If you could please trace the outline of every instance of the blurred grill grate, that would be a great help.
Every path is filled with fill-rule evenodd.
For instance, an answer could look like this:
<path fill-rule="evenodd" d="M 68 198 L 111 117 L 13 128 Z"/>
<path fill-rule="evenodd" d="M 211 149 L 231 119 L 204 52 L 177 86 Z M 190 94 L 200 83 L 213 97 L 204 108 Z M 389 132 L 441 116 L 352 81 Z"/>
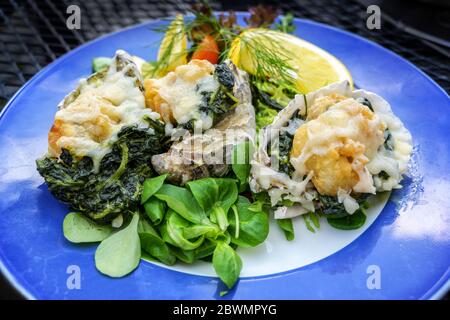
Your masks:
<path fill-rule="evenodd" d="M 193 1 L 169 0 L 161 1 L 131 0 L 127 1 L 117 0 L 93 0 L 89 1 L 73 0 L 0 0 L 0 109 L 4 106 L 9 98 L 29 79 L 39 70 L 58 57 L 85 42 L 106 33 L 134 24 L 148 20 L 173 15 L 178 12 L 186 12 Z M 279 7 L 284 12 L 292 11 L 295 16 L 314 20 L 338 27 L 360 35 L 396 52 L 415 64 L 437 81 L 446 91 L 450 93 L 450 65 L 448 57 L 436 50 L 425 41 L 403 32 L 386 20 L 382 20 L 382 29 L 371 31 L 365 27 L 366 8 L 354 0 L 347 1 L 335 0 L 322 1 L 314 0 L 282 1 L 236 1 L 210 1 L 214 10 L 246 10 L 250 4 L 265 3 Z M 67 17 L 66 10 L 70 4 L 79 4 L 82 14 L 82 28 L 78 31 L 68 30 L 65 23 Z"/>

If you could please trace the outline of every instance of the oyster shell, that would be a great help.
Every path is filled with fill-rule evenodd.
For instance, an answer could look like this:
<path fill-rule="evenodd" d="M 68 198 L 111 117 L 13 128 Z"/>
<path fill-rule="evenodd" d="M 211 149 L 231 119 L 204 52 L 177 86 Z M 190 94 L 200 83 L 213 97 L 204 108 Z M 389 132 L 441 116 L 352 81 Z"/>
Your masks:
<path fill-rule="evenodd" d="M 310 181 L 312 171 L 305 177 L 297 177 L 295 173 L 291 176 L 283 172 L 279 172 L 273 164 L 272 160 L 267 151 L 268 146 L 280 130 L 287 130 L 289 121 L 297 114 L 301 115 L 309 121 L 308 106 L 312 106 L 316 99 L 336 94 L 344 98 L 354 98 L 355 100 L 366 99 L 373 111 L 386 125 L 387 130 L 392 136 L 392 147 L 390 151 L 382 144 L 375 155 L 366 166 L 369 172 L 373 177 L 374 191 L 385 191 L 401 187 L 399 184 L 406 170 L 412 149 L 412 139 L 410 134 L 403 124 L 393 113 L 389 104 L 381 97 L 373 93 L 363 90 L 352 91 L 348 81 L 335 83 L 305 95 L 297 95 L 286 108 L 279 112 L 272 123 L 259 132 L 259 146 L 253 157 L 250 181 L 250 186 L 253 192 L 267 191 L 274 206 L 282 197 L 299 203 L 303 206 L 314 210 L 311 202 L 318 192 Z M 378 176 L 383 170 L 390 176 L 386 179 Z"/>

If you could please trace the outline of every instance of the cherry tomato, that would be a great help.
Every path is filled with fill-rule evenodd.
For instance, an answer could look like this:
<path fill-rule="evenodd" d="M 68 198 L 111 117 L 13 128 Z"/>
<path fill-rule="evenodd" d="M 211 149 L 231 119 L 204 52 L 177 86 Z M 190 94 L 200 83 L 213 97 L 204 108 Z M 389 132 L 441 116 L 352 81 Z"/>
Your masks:
<path fill-rule="evenodd" d="M 213 36 L 209 35 L 206 35 L 200 43 L 197 48 L 194 52 L 191 59 L 207 60 L 213 64 L 217 64 L 219 57 L 219 49 L 217 44 Z"/>

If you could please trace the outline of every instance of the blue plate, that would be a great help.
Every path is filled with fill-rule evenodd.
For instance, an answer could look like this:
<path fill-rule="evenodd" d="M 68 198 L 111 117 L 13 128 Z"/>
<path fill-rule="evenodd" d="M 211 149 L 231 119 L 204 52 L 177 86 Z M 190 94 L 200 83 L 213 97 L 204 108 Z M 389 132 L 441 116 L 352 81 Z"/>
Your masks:
<path fill-rule="evenodd" d="M 412 134 L 415 145 L 410 177 L 405 180 L 403 189 L 395 192 L 375 222 L 359 237 L 345 248 L 317 262 L 286 272 L 263 276 L 242 278 L 224 299 L 426 299 L 441 297 L 448 288 L 450 268 L 450 100 L 448 95 L 431 79 L 407 61 L 374 43 L 349 33 L 310 21 L 296 20 L 296 35 L 331 52 L 348 67 L 358 87 L 378 93 L 391 103 L 393 110 L 403 121 Z M 101 38 L 80 47 L 54 62 L 35 76 L 10 100 L 0 119 L 0 269 L 26 297 L 40 299 L 221 299 L 219 293 L 224 289 L 216 277 L 198 276 L 172 270 L 143 261 L 135 272 L 121 279 L 110 279 L 96 271 L 93 258 L 96 246 L 75 246 L 65 240 L 62 233 L 62 221 L 68 209 L 51 196 L 36 170 L 34 161 L 46 151 L 48 130 L 53 120 L 56 104 L 77 85 L 77 80 L 90 74 L 92 58 L 99 56 L 112 56 L 119 47 L 146 59 L 155 59 L 157 46 L 151 46 L 162 37 L 151 29 L 164 22 L 159 21 L 136 26 Z M 76 274 L 81 276 L 79 289 L 73 287 Z"/>

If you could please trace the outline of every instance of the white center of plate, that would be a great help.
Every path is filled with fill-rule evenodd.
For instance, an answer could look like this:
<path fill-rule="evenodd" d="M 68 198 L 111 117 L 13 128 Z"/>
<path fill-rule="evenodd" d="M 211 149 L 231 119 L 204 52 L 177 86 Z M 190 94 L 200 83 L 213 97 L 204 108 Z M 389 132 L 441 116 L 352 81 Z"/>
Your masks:
<path fill-rule="evenodd" d="M 302 217 L 293 218 L 293 222 L 295 231 L 295 239 L 292 241 L 286 241 L 284 234 L 273 219 L 271 219 L 270 226 L 270 231 L 267 240 L 259 246 L 254 248 L 239 248 L 237 250 L 243 261 L 243 268 L 241 272 L 241 277 L 247 277 L 267 275 L 278 273 L 295 269 L 305 266 L 325 258 L 342 249 L 355 240 L 373 223 L 384 207 L 389 197 L 390 193 L 386 192 L 370 198 L 369 201 L 370 207 L 366 210 L 367 218 L 366 223 L 360 229 L 354 230 L 339 230 L 332 227 L 327 223 L 325 219 L 321 219 L 320 229 L 313 233 L 307 230 L 306 226 Z M 200 261 L 190 265 L 178 262 L 173 266 L 168 266 L 155 262 L 148 262 L 170 269 L 190 274 L 209 276 L 216 276 L 215 272 L 211 263 Z"/>

